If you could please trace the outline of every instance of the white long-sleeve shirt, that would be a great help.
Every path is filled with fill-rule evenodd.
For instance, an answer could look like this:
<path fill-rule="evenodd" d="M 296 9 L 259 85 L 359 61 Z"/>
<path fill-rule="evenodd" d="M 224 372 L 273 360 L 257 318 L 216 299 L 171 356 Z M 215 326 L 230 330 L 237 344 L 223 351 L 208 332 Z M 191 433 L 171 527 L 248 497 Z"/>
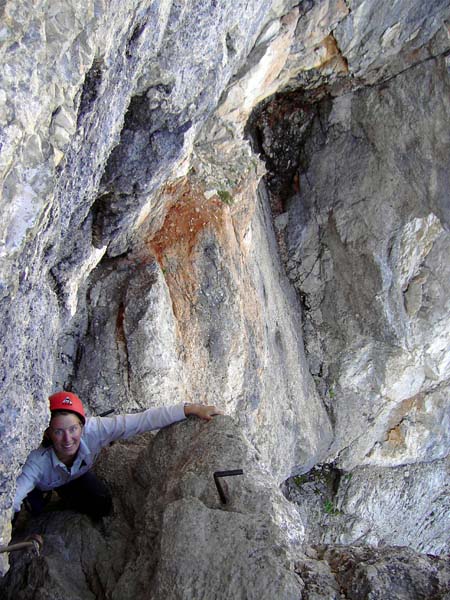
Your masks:
<path fill-rule="evenodd" d="M 141 433 L 165 427 L 175 422 L 185 419 L 184 404 L 159 408 L 151 408 L 140 413 L 123 415 L 112 417 L 87 417 L 80 441 L 80 445 L 73 465 L 69 468 L 58 459 L 52 446 L 47 447 L 41 446 L 30 453 L 17 480 L 16 493 L 13 507 L 16 512 L 20 509 L 22 501 L 32 489 L 50 490 L 65 484 L 90 470 L 98 457 L 102 448 L 119 439 L 127 439 Z"/>

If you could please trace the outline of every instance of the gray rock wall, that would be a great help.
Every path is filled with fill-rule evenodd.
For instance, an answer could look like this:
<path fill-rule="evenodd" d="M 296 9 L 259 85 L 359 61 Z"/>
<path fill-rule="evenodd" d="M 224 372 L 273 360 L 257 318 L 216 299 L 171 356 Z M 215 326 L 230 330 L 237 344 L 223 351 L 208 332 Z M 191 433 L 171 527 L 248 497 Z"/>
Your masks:
<path fill-rule="evenodd" d="M 419 463 L 393 467 L 359 467 L 350 472 L 343 473 L 328 466 L 312 470 L 309 474 L 291 479 L 287 483 L 285 492 L 288 498 L 295 503 L 305 528 L 306 540 L 310 544 L 368 545 L 380 548 L 386 545 L 406 546 L 418 552 L 440 555 L 448 554 L 448 531 L 450 524 L 448 487 L 449 457 L 429 463 Z"/>
<path fill-rule="evenodd" d="M 114 514 L 94 526 L 87 518 L 67 510 L 48 513 L 23 526 L 22 535 L 38 530 L 44 537 L 43 551 L 39 557 L 16 553 L 9 574 L 0 581 L 0 591 L 3 598 L 84 600 L 93 598 L 174 600 L 200 598 L 270 599 L 274 598 L 339 599 L 345 597 L 362 599 L 374 597 L 413 600 L 448 597 L 449 564 L 447 559 L 419 554 L 408 548 L 387 546 L 377 550 L 368 546 L 304 545 L 305 529 L 292 504 L 287 501 L 257 452 L 246 440 L 237 424 L 229 417 L 219 417 L 209 424 L 194 418 L 174 425 L 153 436 L 142 436 L 137 440 L 115 443 L 102 457 L 96 472 L 110 481 L 114 495 Z M 222 503 L 213 479 L 214 472 L 242 468 L 243 474 L 219 479 L 226 493 L 227 503 Z M 70 560 L 61 560 L 61 556 L 70 556 Z"/>
<path fill-rule="evenodd" d="M 125 253 L 134 228 L 153 209 L 153 194 L 162 184 L 187 172 L 194 138 L 215 106 L 227 82 L 243 63 L 264 23 L 285 11 L 282 2 L 272 10 L 269 2 L 214 4 L 198 2 L 187 7 L 171 2 L 91 2 L 81 8 L 76 2 L 62 2 L 30 8 L 27 1 L 2 3 L 2 92 L 1 96 L 2 152 L 1 296 L 2 390 L 1 482 L 2 542 L 9 538 L 8 512 L 14 492 L 14 480 L 30 449 L 37 445 L 48 418 L 46 396 L 63 382 L 69 385 L 79 347 L 79 341 L 87 327 L 84 296 L 88 276 L 104 255 Z M 154 220 L 163 219 L 166 209 L 164 204 L 151 213 Z"/>
<path fill-rule="evenodd" d="M 320 501 L 310 493 L 308 481 L 292 494 L 309 525 L 312 538 L 349 543 L 403 543 L 435 553 L 448 552 L 448 515 L 445 504 L 448 469 L 445 460 L 448 456 L 449 390 L 448 352 L 449 344 L 448 264 L 449 248 L 448 144 L 449 82 L 446 55 L 431 57 L 397 73 L 400 57 L 389 66 L 389 77 L 378 84 L 368 70 L 371 88 L 346 89 L 344 94 L 311 101 L 310 92 L 303 90 L 270 100 L 255 116 L 250 128 L 269 166 L 268 182 L 277 233 L 286 270 L 302 301 L 306 353 L 312 373 L 327 406 L 333 425 L 334 439 L 330 454 L 338 468 L 357 478 L 355 486 L 333 489 L 315 486 Z M 443 39 L 438 31 L 428 49 L 437 54 Z M 360 479 L 353 469 L 359 465 L 368 465 Z M 400 473 L 415 473 L 406 486 Z M 349 68 L 357 76 L 358 68 L 349 60 Z M 339 503 L 345 488 L 346 502 Z M 408 465 L 399 471 L 389 467 Z M 370 486 L 376 497 L 366 494 Z M 373 22 L 366 34 L 370 40 Z M 387 524 L 398 521 L 398 529 Z M 339 24 L 336 35 L 343 33 Z"/>
<path fill-rule="evenodd" d="M 301 150 L 299 192 L 286 198 L 286 267 L 290 278 L 304 298 L 307 347 L 312 368 L 334 414 L 336 450 L 345 469 L 355 464 L 397 464 L 396 455 L 413 460 L 432 460 L 446 455 L 448 448 L 446 424 L 448 417 L 446 409 L 439 410 L 439 396 L 448 386 L 449 305 L 447 300 L 449 239 L 446 220 L 438 218 L 437 205 L 448 205 L 447 164 L 448 150 L 449 82 L 444 58 L 413 67 L 385 84 L 319 103 L 308 138 Z M 431 416 L 425 425 L 420 425 L 428 404 L 436 404 L 436 424 Z M 443 431 L 432 446 L 427 442 L 427 431 Z M 416 436 L 413 431 L 417 426 L 422 430 Z"/>
<path fill-rule="evenodd" d="M 0 37 L 1 208 L 0 341 L 2 348 L 0 420 L 0 544 L 8 541 L 15 479 L 28 452 L 37 445 L 48 418 L 47 395 L 64 385 L 83 395 L 89 412 L 138 409 L 185 399 L 219 404 L 234 416 L 277 480 L 310 469 L 315 463 L 336 461 L 338 468 L 382 479 L 375 501 L 386 507 L 389 486 L 403 487 L 392 469 L 415 463 L 412 511 L 425 518 L 431 511 L 418 502 L 431 480 L 433 464 L 444 464 L 448 453 L 449 308 L 448 304 L 449 2 L 345 0 L 237 2 L 89 2 L 80 7 L 69 0 L 35 6 L 23 1 L 2 3 Z M 445 547 L 411 522 L 401 534 L 413 547 L 439 552 Z M 370 517 L 370 502 L 356 515 L 350 498 L 358 498 L 365 484 L 357 475 L 341 510 L 359 523 Z M 379 513 L 373 520 L 378 533 L 367 541 L 376 544 L 385 534 L 386 522 Z M 449 531 L 444 511 L 429 531 Z M 445 485 L 445 468 L 432 483 L 438 495 Z M 390 514 L 400 516 L 403 507 L 393 507 Z"/>
<path fill-rule="evenodd" d="M 125 259 L 117 258 L 103 262 L 92 275 L 88 300 L 88 329 L 80 345 L 79 363 L 73 377 L 73 386 L 85 397 L 89 398 L 93 409 L 98 413 L 110 408 L 131 410 L 183 400 L 219 405 L 230 414 L 234 414 L 280 480 L 299 469 L 308 470 L 316 462 L 324 458 L 331 441 L 331 429 L 328 416 L 306 368 L 297 301 L 278 260 L 266 199 L 263 194 L 255 206 L 246 207 L 242 198 L 235 207 L 187 198 L 183 203 L 188 215 L 169 214 L 164 230 L 178 229 L 179 238 L 164 249 L 160 266 L 146 248 L 140 246 Z M 219 220 L 211 224 L 204 215 L 212 209 Z M 241 221 L 245 209 L 255 212 L 250 220 Z M 156 250 L 161 240 L 158 236 L 152 243 Z M 200 225 L 197 235 L 188 231 Z"/>

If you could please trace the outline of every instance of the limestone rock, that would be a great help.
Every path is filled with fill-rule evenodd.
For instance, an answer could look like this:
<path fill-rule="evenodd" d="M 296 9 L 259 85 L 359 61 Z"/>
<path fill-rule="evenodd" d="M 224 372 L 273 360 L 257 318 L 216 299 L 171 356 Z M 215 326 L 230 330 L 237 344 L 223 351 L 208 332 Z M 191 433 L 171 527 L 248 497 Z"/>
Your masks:
<path fill-rule="evenodd" d="M 92 275 L 87 300 L 89 325 L 80 341 L 77 369 L 72 376 L 73 385 L 90 403 L 96 414 L 108 409 L 130 410 L 185 401 L 215 404 L 235 416 L 280 481 L 296 470 L 307 470 L 324 457 L 331 441 L 329 418 L 306 369 L 296 300 L 278 259 L 265 195 L 261 193 L 257 205 L 243 197 L 230 207 L 216 197 L 208 200 L 200 190 L 188 186 L 182 208 L 174 205 L 157 235 L 145 235 L 128 257 L 106 260 Z"/>
<path fill-rule="evenodd" d="M 393 469 L 363 467 L 352 472 L 351 476 L 342 477 L 336 497 L 336 508 L 344 513 L 358 518 L 366 523 L 366 528 L 373 537 L 377 537 L 380 544 L 406 546 L 420 552 L 438 555 L 445 555 L 449 553 L 450 547 L 447 533 L 450 526 L 449 507 L 449 482 L 450 462 L 448 458 L 430 463 L 407 465 Z"/>
<path fill-rule="evenodd" d="M 301 583 L 291 569 L 292 550 L 301 543 L 302 526 L 288 504 L 284 502 L 273 481 L 260 462 L 258 457 L 228 418 L 217 418 L 211 423 L 188 422 L 156 438 L 152 452 L 140 456 L 142 467 L 138 476 L 148 489 L 145 523 L 140 539 L 145 539 L 147 527 L 159 528 L 158 543 L 159 553 L 152 585 L 152 593 L 155 598 L 227 597 L 270 598 L 276 595 L 281 598 L 289 598 L 300 593 Z M 222 505 L 214 484 L 213 472 L 242 468 L 245 474 L 221 480 L 228 489 L 229 503 Z M 127 567 L 128 572 L 117 585 L 140 586 L 134 575 L 136 567 L 131 560 Z M 152 469 L 152 463 L 158 457 L 158 469 Z M 163 447 L 172 447 L 171 453 L 163 453 Z"/>
<path fill-rule="evenodd" d="M 449 5 L 447 1 L 304 0 L 197 1 L 146 0 L 31 3 L 27 0 L 6 0 L 0 4 L 0 121 L 1 125 L 0 326 L 2 400 L 0 404 L 0 543 L 8 543 L 14 482 L 29 451 L 37 445 L 48 420 L 47 395 L 63 385 L 83 394 L 89 411 L 128 410 L 184 399 L 219 404 L 234 416 L 277 480 L 309 470 L 316 462 L 335 461 L 339 469 L 382 468 L 387 483 L 405 463 L 418 463 L 413 497 L 432 479 L 428 468 L 448 455 L 449 317 L 449 221 Z M 432 540 L 415 539 L 411 528 L 406 538 L 417 547 Z M 365 527 L 364 515 L 354 515 L 355 531 Z M 102 579 L 115 578 L 113 567 Z M 382 504 L 383 487 L 376 492 Z"/>
<path fill-rule="evenodd" d="M 106 518 L 102 526 L 93 527 L 87 518 L 64 512 L 47 513 L 31 524 L 44 534 L 44 552 L 40 558 L 18 557 L 4 583 L 5 598 L 17 597 L 19 588 L 23 599 L 34 597 L 53 599 L 61 597 L 62 582 L 67 581 L 65 598 L 97 597 L 126 598 L 173 598 L 213 597 L 288 598 L 300 595 L 302 585 L 293 568 L 294 550 L 300 546 L 304 529 L 294 510 L 285 499 L 258 456 L 229 417 L 217 417 L 210 424 L 194 419 L 175 425 L 144 441 L 145 437 L 135 443 L 116 443 L 107 452 L 98 471 L 110 481 L 114 496 L 114 516 Z M 241 468 L 244 474 L 222 480 L 229 499 L 228 504 L 222 504 L 214 482 L 213 472 Z M 70 555 L 70 561 L 61 561 L 61 554 Z M 23 590 L 24 580 L 30 584 Z"/>
<path fill-rule="evenodd" d="M 193 418 L 167 428 L 156 435 L 146 434 L 130 441 L 116 443 L 106 450 L 97 468 L 99 475 L 109 481 L 114 497 L 114 514 L 95 525 L 87 518 L 66 510 L 49 512 L 22 525 L 22 536 L 36 530 L 45 536 L 41 557 L 16 554 L 8 575 L 0 581 L 0 591 L 6 600 L 14 598 L 55 600 L 63 597 L 69 600 L 97 598 L 171 600 L 201 598 L 292 598 L 329 599 L 383 597 L 411 599 L 448 597 L 449 566 L 448 559 L 421 555 L 408 548 L 306 545 L 304 525 L 293 507 L 282 495 L 276 482 L 260 460 L 259 453 L 247 442 L 231 417 L 217 417 L 209 424 Z M 223 505 L 212 477 L 215 471 L 242 469 L 244 474 L 221 479 L 228 502 Z"/>
<path fill-rule="evenodd" d="M 445 130 L 448 122 L 448 79 L 442 58 L 418 66 L 377 87 L 318 103 L 316 113 L 304 108 L 302 96 L 289 98 L 286 109 L 280 98 L 255 120 L 271 167 L 269 183 L 274 205 L 284 203 L 288 219 L 281 235 L 287 272 L 303 300 L 305 341 L 310 366 L 335 422 L 334 452 L 345 470 L 357 464 L 393 465 L 416 460 L 432 460 L 448 455 L 447 432 L 448 408 L 437 409 L 435 425 L 420 403 L 431 406 L 448 386 L 448 346 L 449 340 L 448 271 L 447 168 L 448 144 L 445 137 L 432 133 L 431 112 Z M 295 129 L 292 124 L 300 114 L 307 126 Z M 417 106 L 418 88 L 435 90 L 424 95 Z M 427 441 L 430 430 L 435 430 L 433 450 Z M 270 118 L 278 123 L 269 133 L 266 123 Z M 394 432 L 399 431 L 401 444 L 393 445 Z M 425 167 L 429 155 L 435 159 Z"/>
<path fill-rule="evenodd" d="M 2 127 L 0 177 L 2 184 L 1 263 L 0 276 L 2 367 L 2 415 L 1 458 L 2 512 L 1 541 L 6 543 L 9 534 L 8 513 L 14 491 L 14 481 L 28 452 L 37 445 L 48 418 L 46 397 L 61 382 L 70 385 L 79 342 L 87 325 L 84 298 L 87 278 L 107 250 L 112 256 L 126 251 L 137 224 L 152 203 L 151 194 L 168 180 L 187 171 L 194 137 L 209 116 L 228 81 L 244 61 L 266 20 L 280 17 L 286 9 L 281 1 L 273 11 L 270 2 L 208 4 L 201 1 L 190 7 L 163 0 L 159 2 L 88 2 L 81 5 L 71 0 L 35 6 L 25 0 L 2 3 L 0 36 L 2 61 L 0 111 Z M 130 196 L 124 195 L 121 184 L 134 174 L 139 180 Z M 133 150 L 127 160 L 121 160 L 127 149 Z M 146 130 L 150 117 L 153 123 L 152 132 Z M 145 140 L 151 142 L 153 150 L 150 155 Z"/>
<path fill-rule="evenodd" d="M 355 600 L 364 600 L 368 598 L 391 598 L 395 600 L 418 600 L 424 598 L 448 598 L 449 564 L 447 560 L 416 554 L 407 548 L 385 548 L 377 551 L 369 548 L 345 547 L 321 547 L 318 553 L 320 569 L 315 561 L 303 561 L 298 563 L 296 568 L 306 584 L 302 597 L 308 600 L 351 598 Z"/>
<path fill-rule="evenodd" d="M 446 1 L 433 0 L 426 5 L 416 1 L 405 3 L 400 1 L 392 2 L 386 0 L 376 3 L 366 0 L 351 1 L 351 11 L 336 27 L 335 34 L 340 50 L 346 58 L 349 69 L 355 78 L 361 78 L 370 83 L 391 77 L 411 65 L 440 54 L 448 43 L 447 19 L 450 14 L 450 8 Z"/>
<path fill-rule="evenodd" d="M 295 503 L 305 527 L 306 540 L 311 544 L 369 545 L 376 547 L 391 546 L 406 546 L 418 552 L 436 555 L 447 555 L 450 549 L 448 534 L 449 526 L 449 457 L 429 463 L 411 464 L 393 468 L 379 467 L 360 467 L 350 472 L 344 473 L 329 466 L 317 467 L 308 474 L 290 479 L 285 489 L 287 497 Z"/>

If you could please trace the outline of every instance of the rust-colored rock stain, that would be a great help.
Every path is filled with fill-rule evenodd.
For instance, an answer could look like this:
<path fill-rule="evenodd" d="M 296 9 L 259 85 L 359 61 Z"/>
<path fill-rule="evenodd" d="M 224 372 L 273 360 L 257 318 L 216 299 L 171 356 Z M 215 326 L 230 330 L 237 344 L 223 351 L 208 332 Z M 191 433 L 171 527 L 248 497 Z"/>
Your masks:
<path fill-rule="evenodd" d="M 418 394 L 410 398 L 405 399 L 401 402 L 399 404 L 393 412 L 390 418 L 390 423 L 386 435 L 385 441 L 392 447 L 403 447 L 405 443 L 405 437 L 401 426 L 404 419 L 417 411 L 423 410 L 424 399 L 423 394 Z"/>
<path fill-rule="evenodd" d="M 157 200 L 158 206 L 167 208 L 158 231 L 150 231 L 152 224 L 143 222 L 140 242 L 133 253 L 133 260 L 140 264 L 156 261 L 160 266 L 169 293 L 177 330 L 179 356 L 189 376 L 189 384 L 184 391 L 186 399 L 194 401 L 212 402 L 216 396 L 228 393 L 236 383 L 228 380 L 233 371 L 229 364 L 223 364 L 223 377 L 216 382 L 217 367 L 212 361 L 209 347 L 205 340 L 205 330 L 216 328 L 221 325 L 209 321 L 216 312 L 209 310 L 209 297 L 205 290 L 205 281 L 207 290 L 221 290 L 221 278 L 226 279 L 227 290 L 223 301 L 234 318 L 235 323 L 251 323 L 252 338 L 259 338 L 259 306 L 251 278 L 246 268 L 246 254 L 252 250 L 251 220 L 254 213 L 257 183 L 256 179 L 244 189 L 236 188 L 227 198 L 230 203 L 223 202 L 217 195 L 207 199 L 200 187 L 185 179 L 166 187 Z M 237 326 L 227 331 L 226 340 L 236 362 L 246 346 L 247 329 Z M 216 273 L 209 258 L 205 259 L 206 248 L 212 249 Z M 212 390 L 212 380 L 216 387 Z"/>
<path fill-rule="evenodd" d="M 215 196 L 210 199 L 205 198 L 201 190 L 186 183 L 181 189 L 173 188 L 166 190 L 167 195 L 176 193 L 176 201 L 171 207 L 168 212 L 162 228 L 147 244 L 163 269 L 167 266 L 167 257 L 175 252 L 179 256 L 179 250 L 183 250 L 183 257 L 190 255 L 197 242 L 199 233 L 209 226 L 217 230 L 222 228 L 227 206 Z"/>
<path fill-rule="evenodd" d="M 191 312 L 197 298 L 199 275 L 196 270 L 195 252 L 202 234 L 209 230 L 220 246 L 229 246 L 227 239 L 233 229 L 229 206 L 223 202 L 216 196 L 207 199 L 200 188 L 185 179 L 164 189 L 164 202 L 169 208 L 162 226 L 158 232 L 144 242 L 144 257 L 141 250 L 139 258 L 145 261 L 150 255 L 158 262 L 163 272 L 170 292 L 174 313 L 181 327 L 190 321 Z"/>

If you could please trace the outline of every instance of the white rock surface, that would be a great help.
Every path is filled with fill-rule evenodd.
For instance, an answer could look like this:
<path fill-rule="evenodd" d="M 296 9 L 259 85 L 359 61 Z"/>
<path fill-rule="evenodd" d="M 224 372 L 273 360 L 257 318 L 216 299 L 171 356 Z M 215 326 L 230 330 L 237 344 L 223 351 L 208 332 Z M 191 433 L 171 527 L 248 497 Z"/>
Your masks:
<path fill-rule="evenodd" d="M 48 419 L 47 395 L 63 385 L 81 393 L 91 413 L 107 409 L 128 410 L 185 399 L 220 404 L 235 416 L 278 481 L 323 461 L 336 461 L 341 469 L 396 469 L 412 464 L 414 499 L 445 487 L 444 470 L 433 480 L 432 469 L 448 457 L 449 321 L 449 69 L 449 1 L 394 0 L 235 1 L 182 3 L 170 0 L 54 1 L 7 0 L 0 5 L 0 212 L 0 326 L 2 399 L 0 403 L 0 544 L 8 542 L 15 479 L 29 451 L 37 445 Z M 449 528 L 442 512 L 428 532 L 411 526 L 400 535 L 418 548 L 431 548 L 432 537 Z M 395 519 L 404 513 L 378 488 L 376 499 Z M 378 532 L 383 537 L 388 523 L 368 505 Z M 356 531 L 367 527 L 364 515 L 352 516 Z M 365 484 L 356 475 L 352 495 L 357 498 Z M 267 206 L 269 201 L 277 224 L 274 234 Z"/>

